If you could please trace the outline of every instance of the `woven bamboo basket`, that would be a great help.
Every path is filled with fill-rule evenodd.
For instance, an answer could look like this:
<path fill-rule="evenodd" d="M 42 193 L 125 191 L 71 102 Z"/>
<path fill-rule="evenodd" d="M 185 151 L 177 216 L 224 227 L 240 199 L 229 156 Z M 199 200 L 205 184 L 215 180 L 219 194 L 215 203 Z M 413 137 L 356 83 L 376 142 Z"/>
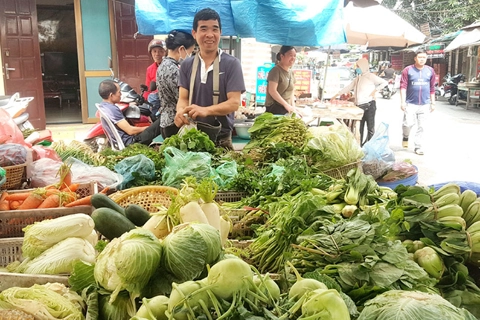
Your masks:
<path fill-rule="evenodd" d="M 136 187 L 117 192 L 110 195 L 110 198 L 124 208 L 130 204 L 136 204 L 143 207 L 146 210 L 151 213 L 160 211 L 155 205 L 162 205 L 167 208 L 169 207 L 172 201 L 172 195 L 178 195 L 179 190 L 175 188 L 164 186 L 143 186 L 139 187 Z"/>
<path fill-rule="evenodd" d="M 5 169 L 6 173 L 6 181 L 2 186 L 1 184 L 0 189 L 18 189 L 21 185 L 25 170 L 26 166 L 26 163 L 23 164 L 3 167 Z"/>
<path fill-rule="evenodd" d="M 357 168 L 361 170 L 361 160 L 357 162 L 351 163 L 340 167 L 334 168 L 324 171 L 325 174 L 333 178 L 338 179 L 343 179 L 347 176 L 348 172 L 352 169 Z"/>

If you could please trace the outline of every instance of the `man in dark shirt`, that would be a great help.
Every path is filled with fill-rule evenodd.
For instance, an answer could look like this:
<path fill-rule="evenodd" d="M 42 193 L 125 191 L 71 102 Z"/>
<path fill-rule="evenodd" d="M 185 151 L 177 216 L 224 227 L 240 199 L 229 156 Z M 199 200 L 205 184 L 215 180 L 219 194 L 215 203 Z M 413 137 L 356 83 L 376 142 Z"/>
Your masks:
<path fill-rule="evenodd" d="M 178 127 L 190 123 L 185 114 L 191 119 L 214 125 L 217 119 L 221 124 L 221 130 L 215 141 L 217 146 L 233 149 L 232 136 L 234 117 L 234 113 L 241 104 L 241 95 L 245 90 L 245 86 L 240 61 L 236 58 L 225 53 L 218 47 L 221 37 L 221 22 L 218 13 L 210 8 L 199 10 L 194 18 L 192 34 L 199 46 L 199 51 L 197 55 L 200 60 L 197 67 L 190 103 L 190 81 L 195 57 L 188 58 L 181 65 L 179 77 L 179 97 L 175 119 L 175 123 Z M 214 62 L 218 58 L 219 68 L 219 85 L 218 104 L 214 104 L 213 93 Z"/>

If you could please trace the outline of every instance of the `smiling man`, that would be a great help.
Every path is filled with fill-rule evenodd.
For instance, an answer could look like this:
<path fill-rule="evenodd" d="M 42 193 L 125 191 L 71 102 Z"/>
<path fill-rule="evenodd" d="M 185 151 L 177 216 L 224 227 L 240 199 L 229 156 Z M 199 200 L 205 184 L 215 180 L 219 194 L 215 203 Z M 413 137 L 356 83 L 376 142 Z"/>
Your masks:
<path fill-rule="evenodd" d="M 194 17 L 192 34 L 198 44 L 199 52 L 193 57 L 186 59 L 181 65 L 179 77 L 179 99 L 177 105 L 177 111 L 174 123 L 179 127 L 189 123 L 189 118 L 196 120 L 200 130 L 204 130 L 217 145 L 229 149 L 233 149 L 232 140 L 232 135 L 234 119 L 234 113 L 240 105 L 241 94 L 245 91 L 245 86 L 240 61 L 236 58 L 219 49 L 219 43 L 221 39 L 221 20 L 217 12 L 210 8 L 206 8 L 199 11 Z M 218 81 L 218 91 L 214 89 L 215 83 L 214 79 Z"/>

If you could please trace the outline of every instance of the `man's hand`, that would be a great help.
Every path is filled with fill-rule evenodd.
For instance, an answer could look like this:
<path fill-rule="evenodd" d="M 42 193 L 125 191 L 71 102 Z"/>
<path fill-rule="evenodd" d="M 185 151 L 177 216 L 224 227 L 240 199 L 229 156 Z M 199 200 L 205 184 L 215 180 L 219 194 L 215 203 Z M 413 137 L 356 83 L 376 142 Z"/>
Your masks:
<path fill-rule="evenodd" d="M 189 119 L 183 115 L 185 114 L 184 110 L 178 110 L 176 114 L 174 120 L 175 125 L 179 128 L 183 126 L 184 125 L 188 125 L 189 123 Z"/>
<path fill-rule="evenodd" d="M 430 112 L 436 111 L 435 110 L 435 104 L 430 104 Z"/>
<path fill-rule="evenodd" d="M 401 110 L 404 111 L 405 111 L 406 105 L 407 104 L 403 103 L 401 105 Z"/>
<path fill-rule="evenodd" d="M 193 104 L 189 106 L 188 106 L 184 109 L 184 113 L 186 113 L 190 116 L 189 117 L 195 120 L 198 117 L 206 117 L 210 115 L 207 107 L 203 107 Z"/>

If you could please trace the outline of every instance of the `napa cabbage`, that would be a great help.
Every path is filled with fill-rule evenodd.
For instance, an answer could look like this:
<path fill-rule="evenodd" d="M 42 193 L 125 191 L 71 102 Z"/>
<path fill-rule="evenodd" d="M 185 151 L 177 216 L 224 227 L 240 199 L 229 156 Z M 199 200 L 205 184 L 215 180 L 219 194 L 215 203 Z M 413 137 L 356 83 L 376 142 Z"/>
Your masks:
<path fill-rule="evenodd" d="M 51 289 L 46 285 L 40 285 L 36 284 L 28 288 L 14 287 L 8 288 L 0 293 L 0 310 L 19 310 L 35 316 L 35 319 L 42 320 L 53 320 L 57 319 L 72 320 L 83 320 L 82 307 L 78 302 L 82 299 L 72 291 L 67 294 L 64 292 L 58 293 L 58 287 Z"/>
<path fill-rule="evenodd" d="M 89 241 L 81 238 L 72 237 L 63 240 L 45 251 L 40 255 L 32 259 L 28 258 L 26 259 L 12 271 L 20 273 L 37 274 L 54 274 L 71 273 L 76 262 L 81 261 L 88 263 L 95 263 L 96 252 L 95 249 Z"/>

